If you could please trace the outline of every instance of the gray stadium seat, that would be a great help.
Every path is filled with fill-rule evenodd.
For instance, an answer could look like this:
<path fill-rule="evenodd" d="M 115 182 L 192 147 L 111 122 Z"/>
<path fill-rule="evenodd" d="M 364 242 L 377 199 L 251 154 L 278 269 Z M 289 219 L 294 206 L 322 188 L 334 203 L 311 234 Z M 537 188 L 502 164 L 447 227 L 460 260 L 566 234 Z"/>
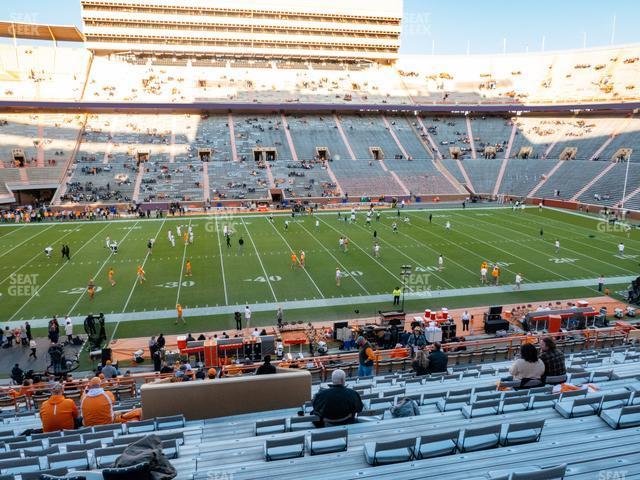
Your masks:
<path fill-rule="evenodd" d="M 601 396 L 590 396 L 592 397 L 576 398 L 571 398 L 567 400 L 561 400 L 555 403 L 554 408 L 561 415 L 566 418 L 571 418 L 581 416 L 586 416 L 595 414 L 599 411 L 602 398 Z"/>
<path fill-rule="evenodd" d="M 416 438 L 408 438 L 386 442 L 368 442 L 364 444 L 364 453 L 367 463 L 374 466 L 409 461 L 415 458 Z"/>
<path fill-rule="evenodd" d="M 489 426 L 475 428 L 465 429 L 463 435 L 459 448 L 462 453 L 498 447 L 499 445 L 502 426 L 498 424 Z"/>
<path fill-rule="evenodd" d="M 455 453 L 458 448 L 458 442 L 460 435 L 460 430 L 452 430 L 452 431 L 437 433 L 430 435 L 426 435 L 419 437 L 416 452 L 418 459 L 432 458 L 451 454 Z"/>
<path fill-rule="evenodd" d="M 640 405 L 635 405 L 633 406 L 629 406 L 607 410 L 603 410 L 599 416 L 610 426 L 615 429 L 632 427 L 640 425 Z"/>
<path fill-rule="evenodd" d="M 280 419 L 275 419 L 259 421 L 255 422 L 255 435 L 264 435 L 268 434 L 281 433 L 285 432 L 287 427 L 285 417 Z"/>
<path fill-rule="evenodd" d="M 545 424 L 545 420 L 538 420 L 540 421 L 521 422 L 508 424 L 505 432 L 500 441 L 500 446 L 506 446 L 527 443 L 535 442 L 539 441 L 543 428 Z"/>
<path fill-rule="evenodd" d="M 330 431 L 311 432 L 308 444 L 308 449 L 311 455 L 325 454 L 330 453 L 346 451 L 348 444 L 348 433 L 347 429 L 342 429 L 338 430 Z"/>
<path fill-rule="evenodd" d="M 266 461 L 270 461 L 301 457 L 304 456 L 305 448 L 305 435 L 299 435 L 297 436 L 284 439 L 266 440 L 264 447 L 264 455 Z"/>

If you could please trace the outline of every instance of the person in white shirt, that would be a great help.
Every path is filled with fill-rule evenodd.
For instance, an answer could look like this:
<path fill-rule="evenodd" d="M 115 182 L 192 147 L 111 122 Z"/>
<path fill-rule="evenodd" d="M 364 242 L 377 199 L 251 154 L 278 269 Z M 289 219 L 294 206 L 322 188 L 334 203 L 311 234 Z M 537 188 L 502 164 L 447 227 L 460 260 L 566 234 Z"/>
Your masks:
<path fill-rule="evenodd" d="M 47 246 L 44 250 L 46 257 L 49 258 L 51 257 L 52 250 L 53 250 L 51 246 Z"/>
<path fill-rule="evenodd" d="M 451 225 L 450 221 L 447 221 L 445 225 L 445 229 L 448 231 L 450 231 L 451 227 Z"/>
<path fill-rule="evenodd" d="M 443 266 L 444 260 L 442 253 L 438 258 L 438 270 L 441 271 L 443 270 Z"/>
<path fill-rule="evenodd" d="M 515 279 L 515 288 L 516 290 L 520 290 L 521 288 L 522 279 L 522 275 L 519 273 L 517 273 Z"/>
<path fill-rule="evenodd" d="M 248 305 L 245 307 L 245 311 L 244 314 L 246 327 L 248 328 L 250 327 L 251 315 L 252 313 L 250 308 Z"/>
<path fill-rule="evenodd" d="M 340 287 L 341 283 L 342 273 L 339 268 L 336 268 L 335 276 L 336 282 L 336 286 L 339 287 Z"/>
<path fill-rule="evenodd" d="M 340 237 L 339 242 L 339 248 L 340 250 L 344 250 L 344 238 L 342 237 Z"/>
<path fill-rule="evenodd" d="M 260 331 L 259 333 L 257 326 L 255 329 L 254 327 L 254 331 L 251 334 L 252 337 L 256 338 L 260 336 Z"/>
<path fill-rule="evenodd" d="M 513 381 L 518 381 L 522 382 L 528 380 L 536 380 L 540 381 L 545 371 L 544 363 L 538 357 L 538 353 L 536 347 L 530 343 L 521 344 L 520 351 L 520 358 L 514 361 L 509 370 L 511 374 Z"/>
<path fill-rule="evenodd" d="M 66 315 L 64 320 L 65 330 L 65 335 L 67 336 L 67 340 L 70 344 L 71 343 L 73 338 L 73 325 L 71 319 L 67 316 Z"/>
<path fill-rule="evenodd" d="M 107 236 L 106 239 L 106 246 L 109 250 L 111 243 L 111 241 L 109 236 Z"/>
<path fill-rule="evenodd" d="M 181 237 L 181 227 L 182 226 L 178 225 L 176 227 L 176 232 L 178 237 Z"/>
<path fill-rule="evenodd" d="M 316 230 L 319 230 L 320 226 L 320 224 L 319 220 L 316 219 L 315 224 Z"/>
<path fill-rule="evenodd" d="M 481 267 L 481 283 L 483 284 L 487 283 L 487 268 L 485 267 Z"/>
<path fill-rule="evenodd" d="M 557 238 L 555 241 L 555 250 L 556 254 L 559 253 L 560 247 L 560 242 Z"/>
<path fill-rule="evenodd" d="M 377 242 L 374 246 L 373 250 L 374 256 L 375 258 L 379 258 L 380 252 L 380 247 L 378 243 Z"/>
<path fill-rule="evenodd" d="M 461 318 L 462 322 L 462 331 L 469 331 L 470 315 L 469 313 L 466 309 L 463 313 Z"/>
<path fill-rule="evenodd" d="M 624 254 L 625 247 L 624 243 L 620 242 L 618 246 L 618 250 L 620 255 Z"/>

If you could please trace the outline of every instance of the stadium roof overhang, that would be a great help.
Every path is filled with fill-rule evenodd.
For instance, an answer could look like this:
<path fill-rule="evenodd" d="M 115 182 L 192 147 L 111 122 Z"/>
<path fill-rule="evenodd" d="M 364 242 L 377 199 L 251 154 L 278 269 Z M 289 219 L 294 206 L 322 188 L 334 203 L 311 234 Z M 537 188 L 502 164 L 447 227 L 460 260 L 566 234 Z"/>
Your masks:
<path fill-rule="evenodd" d="M 5 21 L 0 21 L 0 37 L 16 39 L 20 39 L 41 40 L 59 42 L 84 42 L 85 38 L 81 31 L 75 26 L 41 24 Z"/>
<path fill-rule="evenodd" d="M 0 112 L 43 112 L 100 113 L 152 113 L 203 112 L 219 113 L 230 111 L 252 113 L 284 111 L 294 113 L 329 113 L 334 112 L 357 113 L 378 112 L 410 114 L 427 114 L 431 113 L 450 114 L 461 114 L 484 113 L 490 114 L 549 113 L 620 113 L 640 111 L 640 102 L 552 104 L 541 104 L 531 105 L 502 103 L 484 104 L 433 104 L 411 105 L 375 104 L 359 104 L 355 103 L 343 104 L 319 103 L 225 103 L 219 102 L 167 103 L 98 102 L 40 101 L 0 100 Z"/>

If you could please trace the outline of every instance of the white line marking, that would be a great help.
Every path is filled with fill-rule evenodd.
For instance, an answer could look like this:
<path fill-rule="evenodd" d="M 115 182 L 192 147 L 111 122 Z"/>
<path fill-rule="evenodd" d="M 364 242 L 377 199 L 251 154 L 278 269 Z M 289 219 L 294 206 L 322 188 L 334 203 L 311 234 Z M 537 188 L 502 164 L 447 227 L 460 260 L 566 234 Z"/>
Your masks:
<path fill-rule="evenodd" d="M 219 235 L 218 216 L 215 217 L 216 231 L 216 239 L 219 247 L 220 259 L 220 263 L 222 272 L 222 276 L 224 291 L 225 305 L 229 305 L 228 299 L 227 288 L 225 276 L 224 262 L 223 259 L 222 248 Z"/>
<path fill-rule="evenodd" d="M 244 219 L 241 219 L 243 225 L 247 233 L 248 237 L 252 244 L 257 256 L 258 260 L 260 264 L 266 280 L 268 284 L 275 302 L 277 303 L 278 301 L 267 272 L 265 268 L 260 255 L 251 235 L 248 228 L 245 223 Z"/>
<path fill-rule="evenodd" d="M 183 278 L 185 263 L 188 241 L 186 241 L 184 246 L 182 259 L 181 268 L 178 284 L 176 300 L 175 304 L 180 304 L 179 299 Z M 191 225 L 191 220 L 190 218 L 187 228 L 188 233 L 188 229 Z"/>
<path fill-rule="evenodd" d="M 339 264 L 343 272 L 350 272 L 331 252 L 331 251 L 326 248 L 315 236 L 304 227 L 304 224 L 300 224 L 303 230 L 309 234 L 324 250 L 327 253 Z M 368 291 L 354 275 L 349 275 L 348 278 L 352 278 L 360 287 L 367 295 L 372 295 Z"/>
<path fill-rule="evenodd" d="M 27 301 L 9 318 L 9 321 L 13 320 L 17 315 L 21 311 L 29 304 L 32 299 L 39 295 L 40 291 L 63 269 L 70 263 L 66 262 L 57 270 L 53 274 Z M 81 251 L 88 245 L 92 243 L 92 241 L 108 227 L 108 223 L 104 227 L 91 237 L 91 239 L 85 243 L 83 245 L 76 253 L 76 255 Z"/>
<path fill-rule="evenodd" d="M 295 251 L 293 249 L 284 237 L 278 230 L 273 223 L 267 218 L 265 218 L 265 221 L 270 225 L 271 225 L 276 232 L 287 246 L 290 252 L 291 252 Z M 315 287 L 318 292 L 323 300 L 325 297 L 324 295 L 307 270 L 303 269 L 306 274 Z"/>
<path fill-rule="evenodd" d="M 130 293 L 124 306 L 122 310 L 123 314 L 126 310 L 131 299 L 135 289 L 138 282 L 138 278 L 135 278 Z M 157 239 L 158 236 L 165 224 L 165 220 L 164 222 L 163 220 L 154 238 L 154 244 Z M 144 270 L 144 267 L 149 257 L 149 252 L 147 251 L 146 255 L 142 263 L 142 267 Z"/>
<path fill-rule="evenodd" d="M 88 290 L 85 288 L 79 295 L 78 299 L 76 301 L 70 309 L 67 314 L 70 316 L 81 300 L 84 294 Z M 94 279 L 97 278 L 102 270 L 113 256 L 113 251 L 110 252 L 106 260 L 102 264 L 101 266 L 93 277 Z M 119 245 L 123 244 L 127 237 L 133 230 L 133 228 L 128 230 L 128 231 L 122 239 Z"/>

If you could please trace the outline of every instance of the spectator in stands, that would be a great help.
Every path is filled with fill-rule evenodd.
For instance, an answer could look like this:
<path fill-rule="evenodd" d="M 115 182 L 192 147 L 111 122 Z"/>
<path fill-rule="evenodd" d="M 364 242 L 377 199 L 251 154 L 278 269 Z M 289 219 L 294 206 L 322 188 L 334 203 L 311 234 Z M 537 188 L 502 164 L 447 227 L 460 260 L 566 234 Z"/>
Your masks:
<path fill-rule="evenodd" d="M 536 380 L 540 381 L 545 372 L 545 367 L 543 362 L 538 357 L 538 353 L 536 347 L 528 342 L 521 345 L 520 352 L 520 358 L 514 361 L 509 370 L 513 381 L 520 382 L 522 387 Z"/>
<path fill-rule="evenodd" d="M 411 348 L 412 353 L 415 354 L 419 350 L 423 348 L 427 345 L 427 341 L 425 336 L 422 332 L 422 329 L 418 326 L 416 326 L 413 331 L 413 332 L 409 337 L 407 341 L 407 345 Z"/>
<path fill-rule="evenodd" d="M 544 372 L 543 381 L 546 377 L 566 375 L 565 358 L 563 353 L 557 349 L 555 342 L 551 337 L 544 337 L 541 342 L 540 347 L 541 352 L 539 358 L 543 363 L 545 368 Z"/>
<path fill-rule="evenodd" d="M 429 365 L 429 352 L 426 350 L 421 350 L 417 352 L 416 357 L 412 363 L 412 367 L 417 376 L 427 375 L 429 373 L 428 369 Z"/>
<path fill-rule="evenodd" d="M 51 397 L 42 404 L 40 408 L 40 416 L 42 423 L 43 433 L 65 430 L 70 430 L 75 429 L 76 423 L 79 413 L 75 403 L 72 399 L 68 399 L 64 397 L 64 388 L 62 384 L 58 384 L 53 387 Z"/>
<path fill-rule="evenodd" d="M 107 380 L 114 378 L 114 376 L 117 376 L 117 369 L 112 365 L 112 361 L 111 360 L 107 360 L 104 367 L 102 368 L 101 373 L 104 375 Z"/>
<path fill-rule="evenodd" d="M 215 368 L 210 368 L 207 373 L 207 378 L 210 380 L 214 380 L 217 376 L 217 372 Z"/>
<path fill-rule="evenodd" d="M 168 365 L 166 361 L 163 361 L 162 364 L 162 368 L 160 369 L 160 373 L 163 374 L 173 373 L 174 369 Z"/>
<path fill-rule="evenodd" d="M 322 389 L 313 397 L 313 414 L 319 416 L 319 421 L 313 423 L 316 427 L 321 428 L 325 426 L 340 425 L 355 423 L 356 415 L 363 410 L 363 404 L 358 392 L 345 386 L 346 376 L 344 371 L 340 369 L 336 369 L 332 374 L 332 384 L 326 389 Z"/>
<path fill-rule="evenodd" d="M 11 372 L 11 378 L 14 382 L 16 385 L 20 385 L 22 382 L 24 378 L 24 373 L 22 369 L 20 368 L 18 363 L 16 363 L 13 368 Z"/>
<path fill-rule="evenodd" d="M 263 360 L 263 364 L 255 371 L 255 375 L 277 374 L 276 373 L 276 367 L 271 364 L 271 356 L 266 354 Z"/>
<path fill-rule="evenodd" d="M 432 346 L 434 347 L 428 357 L 429 361 L 427 369 L 428 373 L 438 373 L 447 371 L 448 359 L 447 354 L 441 350 L 441 345 L 438 341 Z"/>
<path fill-rule="evenodd" d="M 359 351 L 359 361 L 358 376 L 370 376 L 372 373 L 372 369 L 374 364 L 375 358 L 371 345 L 364 337 L 360 336 L 356 341 Z"/>
<path fill-rule="evenodd" d="M 115 418 L 113 408 L 115 401 L 113 394 L 109 391 L 105 391 L 101 384 L 101 380 L 97 377 L 93 377 L 89 382 L 87 389 L 81 401 L 81 410 L 83 425 L 88 427 L 97 425 L 112 424 Z"/>

